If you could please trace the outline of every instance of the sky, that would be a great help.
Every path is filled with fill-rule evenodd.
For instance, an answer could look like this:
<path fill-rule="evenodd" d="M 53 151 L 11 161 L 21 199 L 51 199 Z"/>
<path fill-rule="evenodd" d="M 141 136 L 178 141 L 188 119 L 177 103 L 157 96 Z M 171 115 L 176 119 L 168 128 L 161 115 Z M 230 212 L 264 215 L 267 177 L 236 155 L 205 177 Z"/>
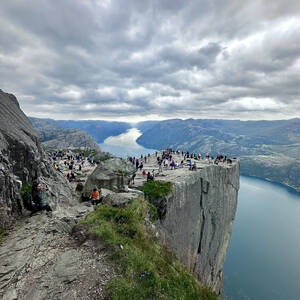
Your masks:
<path fill-rule="evenodd" d="M 133 122 L 177 118 L 208 118 L 249 120 L 268 119 L 286 119 L 300 116 L 300 0 L 254 0 L 250 1 L 230 0 L 82 0 L 1 0 L 0 17 L 0 89 L 16 95 L 26 115 L 45 118 L 81 120 L 88 119 L 116 120 Z"/>

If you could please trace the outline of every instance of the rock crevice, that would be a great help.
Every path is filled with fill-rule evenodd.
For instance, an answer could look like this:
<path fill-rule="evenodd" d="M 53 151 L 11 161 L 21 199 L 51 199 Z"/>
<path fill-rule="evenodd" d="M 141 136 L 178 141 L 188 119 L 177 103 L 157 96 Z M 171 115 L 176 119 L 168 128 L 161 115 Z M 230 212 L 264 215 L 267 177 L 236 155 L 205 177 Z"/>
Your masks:
<path fill-rule="evenodd" d="M 201 284 L 208 286 L 214 291 L 219 293 L 222 287 L 223 277 L 223 267 L 231 233 L 232 223 L 234 219 L 237 206 L 237 199 L 239 187 L 239 161 L 235 160 L 231 166 L 212 165 L 208 165 L 194 172 L 186 171 L 187 172 L 180 171 L 182 176 L 176 176 L 174 180 L 167 175 L 162 179 L 173 182 L 173 192 L 168 197 L 165 216 L 158 225 L 161 240 L 173 250 L 181 261 L 192 271 L 196 273 Z"/>

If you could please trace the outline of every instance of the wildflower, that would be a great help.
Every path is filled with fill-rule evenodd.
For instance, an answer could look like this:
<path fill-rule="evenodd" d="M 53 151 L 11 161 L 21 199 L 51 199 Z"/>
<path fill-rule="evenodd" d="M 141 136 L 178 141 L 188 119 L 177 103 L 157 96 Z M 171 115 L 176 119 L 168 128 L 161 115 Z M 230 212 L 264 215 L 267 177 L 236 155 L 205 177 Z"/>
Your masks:
<path fill-rule="evenodd" d="M 143 273 L 142 272 L 141 277 L 144 277 L 146 275 Z"/>
<path fill-rule="evenodd" d="M 162 288 L 162 292 L 164 292 L 164 290 L 166 289 Z"/>

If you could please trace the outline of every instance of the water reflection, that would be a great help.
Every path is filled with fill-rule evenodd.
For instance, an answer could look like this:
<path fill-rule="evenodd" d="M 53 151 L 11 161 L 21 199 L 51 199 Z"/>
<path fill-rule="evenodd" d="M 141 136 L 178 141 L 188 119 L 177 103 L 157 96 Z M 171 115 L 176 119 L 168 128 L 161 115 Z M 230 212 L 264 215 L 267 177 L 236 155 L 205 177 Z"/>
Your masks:
<path fill-rule="evenodd" d="M 253 300 L 280 300 L 284 299 L 293 300 L 300 299 L 300 254 L 300 194 L 282 185 L 255 178 L 241 176 L 241 183 L 237 213 L 233 226 L 233 230 L 224 268 L 224 290 L 229 299 L 240 300 L 248 299 Z"/>
<path fill-rule="evenodd" d="M 131 128 L 121 135 L 108 137 L 103 143 L 99 144 L 100 148 L 104 151 L 110 152 L 116 156 L 125 158 L 127 156 L 131 156 L 140 157 L 140 155 L 147 155 L 148 153 L 153 154 L 156 150 L 152 149 L 148 149 L 136 143 L 136 139 L 142 135 L 141 131 L 136 128 Z"/>

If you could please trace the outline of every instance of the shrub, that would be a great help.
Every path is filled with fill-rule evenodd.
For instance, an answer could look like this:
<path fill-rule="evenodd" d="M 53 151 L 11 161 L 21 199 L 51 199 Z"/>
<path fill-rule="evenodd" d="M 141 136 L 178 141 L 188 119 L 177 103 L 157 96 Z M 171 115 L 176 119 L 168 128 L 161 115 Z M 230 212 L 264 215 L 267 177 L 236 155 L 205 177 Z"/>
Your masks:
<path fill-rule="evenodd" d="M 5 234 L 5 229 L 1 227 L 0 228 L 0 243 Z"/>
<path fill-rule="evenodd" d="M 167 209 L 167 200 L 165 196 L 166 196 L 172 192 L 172 187 L 173 187 L 171 182 L 159 181 L 148 181 L 150 182 L 145 182 L 141 190 L 144 192 L 145 196 L 148 200 L 156 209 L 156 213 L 159 219 L 161 219 L 161 220 L 165 217 Z M 152 211 L 153 213 L 153 208 Z"/>
<path fill-rule="evenodd" d="M 167 195 L 171 193 L 172 189 L 172 184 L 171 182 L 161 181 L 148 181 L 150 182 L 145 182 L 143 188 L 142 186 L 142 190 L 147 198 L 152 199 L 150 200 L 160 198 Z"/>
<path fill-rule="evenodd" d="M 82 191 L 84 187 L 85 186 L 81 183 L 78 183 L 76 187 L 76 191 L 81 192 L 82 192 Z"/>
<path fill-rule="evenodd" d="M 22 197 L 26 192 L 30 192 L 31 194 L 32 190 L 32 185 L 28 183 L 26 184 L 24 184 L 21 189 L 21 192 L 20 193 Z"/>
<path fill-rule="evenodd" d="M 193 276 L 179 262 L 172 253 L 162 246 L 157 243 L 155 238 L 147 232 L 144 221 L 148 206 L 147 200 L 139 199 L 135 199 L 125 208 L 117 208 L 106 205 L 97 207 L 94 211 L 90 213 L 82 223 L 91 225 L 90 233 L 100 237 L 112 248 L 112 259 L 115 263 L 116 269 L 122 276 L 117 277 L 110 281 L 108 285 L 108 292 L 111 299 L 126 299 L 130 300 L 151 299 L 188 299 L 216 300 L 219 298 L 207 288 L 201 287 Z"/>

